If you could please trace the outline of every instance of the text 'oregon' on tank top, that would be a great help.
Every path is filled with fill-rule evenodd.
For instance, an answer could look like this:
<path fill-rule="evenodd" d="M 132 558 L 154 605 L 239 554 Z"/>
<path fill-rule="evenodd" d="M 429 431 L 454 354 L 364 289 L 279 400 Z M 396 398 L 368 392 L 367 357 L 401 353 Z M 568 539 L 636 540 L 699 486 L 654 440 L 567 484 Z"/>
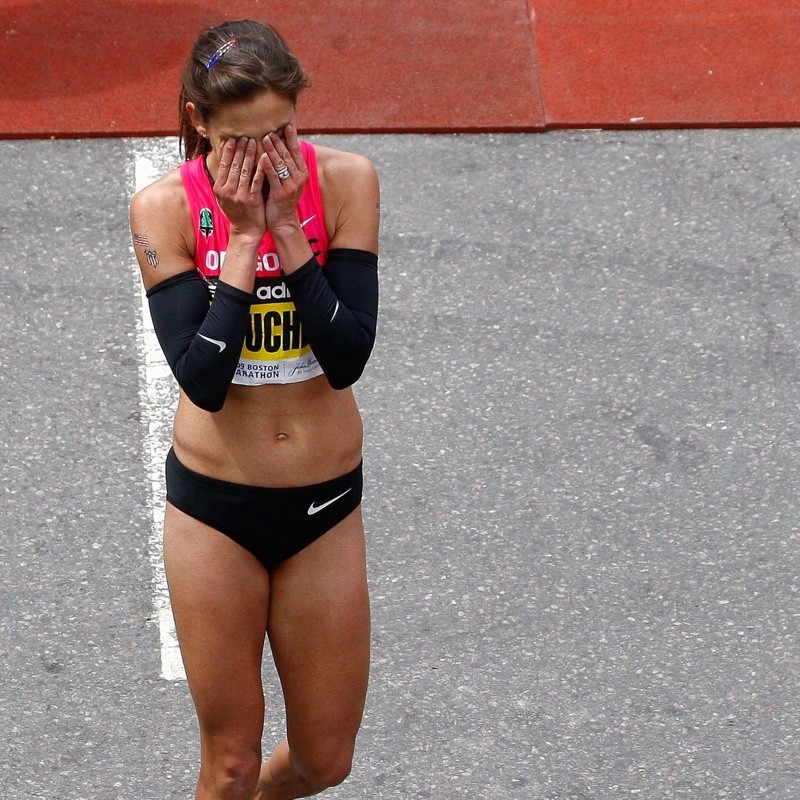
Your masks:
<path fill-rule="evenodd" d="M 258 254 L 253 303 L 250 310 L 250 321 L 237 370 L 232 382 L 241 385 L 300 382 L 322 374 L 322 370 L 307 342 L 288 288 L 283 280 L 281 263 L 272 237 L 268 232 L 261 243 Z M 226 254 L 230 233 L 230 222 L 219 207 L 203 155 L 180 166 L 180 173 L 189 203 L 196 240 L 194 262 L 213 295 Z M 310 174 L 297 208 L 299 221 L 313 252 L 322 267 L 326 263 L 329 244 L 326 229 L 314 146 L 303 140 L 299 144 Z"/>

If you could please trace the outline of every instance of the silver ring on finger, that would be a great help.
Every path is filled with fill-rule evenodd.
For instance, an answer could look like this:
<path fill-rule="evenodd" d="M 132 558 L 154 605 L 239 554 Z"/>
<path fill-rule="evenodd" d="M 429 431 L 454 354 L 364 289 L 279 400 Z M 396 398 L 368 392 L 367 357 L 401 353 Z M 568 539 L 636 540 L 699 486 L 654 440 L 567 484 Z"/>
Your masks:
<path fill-rule="evenodd" d="M 276 170 L 277 177 L 282 181 L 288 179 L 290 176 L 290 172 L 287 164 L 284 161 Z"/>

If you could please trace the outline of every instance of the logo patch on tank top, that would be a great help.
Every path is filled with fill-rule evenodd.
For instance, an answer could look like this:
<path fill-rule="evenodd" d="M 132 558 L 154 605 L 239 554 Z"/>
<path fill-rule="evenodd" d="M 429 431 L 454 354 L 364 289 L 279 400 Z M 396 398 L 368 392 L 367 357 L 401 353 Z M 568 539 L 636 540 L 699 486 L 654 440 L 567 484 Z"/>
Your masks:
<path fill-rule="evenodd" d="M 210 208 L 205 207 L 201 209 L 199 217 L 199 229 L 203 236 L 207 238 L 214 232 L 213 216 Z"/>

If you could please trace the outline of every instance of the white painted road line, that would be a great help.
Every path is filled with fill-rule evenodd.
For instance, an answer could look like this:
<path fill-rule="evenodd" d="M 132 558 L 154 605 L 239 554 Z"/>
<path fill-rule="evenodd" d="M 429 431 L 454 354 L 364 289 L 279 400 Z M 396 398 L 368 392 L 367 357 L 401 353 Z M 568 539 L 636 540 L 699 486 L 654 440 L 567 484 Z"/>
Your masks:
<path fill-rule="evenodd" d="M 163 564 L 162 539 L 165 501 L 164 461 L 171 442 L 172 424 L 178 393 L 174 379 L 164 358 L 154 331 L 148 305 L 135 258 L 131 257 L 137 294 L 140 298 L 141 316 L 137 323 L 137 341 L 139 352 L 139 391 L 142 420 L 146 428 L 143 458 L 148 481 L 148 504 L 151 515 L 151 529 L 149 539 L 149 555 L 153 572 L 153 602 L 160 633 L 161 677 L 167 680 L 185 680 L 185 674 L 176 635 Z M 151 183 L 179 162 L 176 139 L 156 140 L 149 150 L 134 153 L 133 191 L 138 191 Z"/>

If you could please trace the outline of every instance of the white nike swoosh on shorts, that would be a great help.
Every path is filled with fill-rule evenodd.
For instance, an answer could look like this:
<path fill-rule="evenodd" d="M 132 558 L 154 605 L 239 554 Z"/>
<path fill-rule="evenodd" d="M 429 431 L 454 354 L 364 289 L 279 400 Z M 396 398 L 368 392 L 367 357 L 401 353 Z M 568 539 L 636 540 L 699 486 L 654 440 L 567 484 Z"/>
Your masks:
<path fill-rule="evenodd" d="M 343 497 L 351 491 L 353 487 L 350 487 L 344 492 L 336 497 L 316 507 L 313 501 L 309 507 L 307 513 L 309 515 L 313 515 L 317 513 L 325 508 Z"/>
<path fill-rule="evenodd" d="M 222 353 L 226 347 L 226 343 L 223 341 L 214 339 L 198 333 L 197 335 L 201 338 L 219 347 L 219 352 Z"/>
<path fill-rule="evenodd" d="M 314 219 L 315 219 L 317 215 L 315 214 L 300 223 L 301 228 L 304 227 Z"/>

